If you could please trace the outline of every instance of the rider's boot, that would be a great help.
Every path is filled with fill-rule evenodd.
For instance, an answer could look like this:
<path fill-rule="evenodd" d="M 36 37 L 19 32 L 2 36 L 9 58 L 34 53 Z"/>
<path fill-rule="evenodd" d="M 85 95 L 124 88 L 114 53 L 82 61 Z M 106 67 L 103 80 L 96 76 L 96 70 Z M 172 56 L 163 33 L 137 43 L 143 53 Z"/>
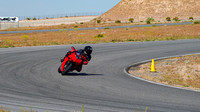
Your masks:
<path fill-rule="evenodd" d="M 83 67 L 79 66 L 77 68 L 76 66 L 76 71 L 79 72 L 83 69 L 81 68 Z"/>

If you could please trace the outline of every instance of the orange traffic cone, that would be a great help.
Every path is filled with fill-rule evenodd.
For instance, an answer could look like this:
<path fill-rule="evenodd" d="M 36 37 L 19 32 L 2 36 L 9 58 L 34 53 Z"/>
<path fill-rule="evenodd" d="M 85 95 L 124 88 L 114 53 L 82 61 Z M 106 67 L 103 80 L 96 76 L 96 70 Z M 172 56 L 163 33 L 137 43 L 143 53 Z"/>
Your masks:
<path fill-rule="evenodd" d="M 152 59 L 151 68 L 151 72 L 157 72 L 155 70 L 155 66 L 154 59 Z"/>

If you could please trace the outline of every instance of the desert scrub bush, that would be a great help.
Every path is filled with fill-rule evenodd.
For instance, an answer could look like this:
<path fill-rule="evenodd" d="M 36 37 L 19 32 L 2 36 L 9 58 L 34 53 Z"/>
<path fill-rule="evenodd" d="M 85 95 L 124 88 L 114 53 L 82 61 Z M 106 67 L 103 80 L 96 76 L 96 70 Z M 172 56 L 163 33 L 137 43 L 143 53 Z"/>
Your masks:
<path fill-rule="evenodd" d="M 74 28 L 74 31 L 78 31 L 78 28 Z"/>
<path fill-rule="evenodd" d="M 85 24 L 82 22 L 80 22 L 80 24 Z"/>
<path fill-rule="evenodd" d="M 121 23 L 121 21 L 120 20 L 116 20 L 115 23 Z"/>
<path fill-rule="evenodd" d="M 74 28 L 78 28 L 77 24 L 75 27 L 74 25 Z"/>
<path fill-rule="evenodd" d="M 176 21 L 180 21 L 178 17 L 174 17 L 173 20 Z"/>
<path fill-rule="evenodd" d="M 123 42 L 123 40 L 117 39 L 113 39 L 110 41 L 114 43 L 117 42 Z"/>
<path fill-rule="evenodd" d="M 97 20 L 98 25 L 100 22 L 101 24 L 101 20 Z"/>
<path fill-rule="evenodd" d="M 111 29 L 109 27 L 105 27 L 104 29 Z"/>
<path fill-rule="evenodd" d="M 49 19 L 47 16 L 46 19 Z"/>
<path fill-rule="evenodd" d="M 31 18 L 27 17 L 26 20 L 31 20 Z"/>
<path fill-rule="evenodd" d="M 65 30 L 61 29 L 60 28 L 59 32 L 63 32 Z"/>
<path fill-rule="evenodd" d="M 74 31 L 78 31 L 78 26 L 76 26 L 78 25 L 74 26 Z"/>
<path fill-rule="evenodd" d="M 137 41 L 137 39 L 128 39 L 125 41 L 132 42 Z"/>
<path fill-rule="evenodd" d="M 100 39 L 104 37 L 104 35 L 102 34 L 97 34 L 99 35 L 93 37 L 96 39 Z"/>
<path fill-rule="evenodd" d="M 169 17 L 166 18 L 167 21 L 171 21 L 171 18 Z"/>
<path fill-rule="evenodd" d="M 35 17 L 31 20 L 37 20 Z"/>
<path fill-rule="evenodd" d="M 171 37 L 166 37 L 165 40 L 175 40 L 175 38 Z"/>
<path fill-rule="evenodd" d="M 143 41 L 152 41 L 150 39 L 146 39 Z"/>
<path fill-rule="evenodd" d="M 194 21 L 193 24 L 200 24 L 200 21 Z"/>
<path fill-rule="evenodd" d="M 134 19 L 135 18 L 129 18 L 129 22 L 132 23 L 133 23 Z"/>
<path fill-rule="evenodd" d="M 148 19 L 147 17 L 146 23 L 148 24 L 152 24 L 150 23 L 156 21 L 151 17 L 150 17 Z"/>
<path fill-rule="evenodd" d="M 189 20 L 193 20 L 194 18 L 193 17 L 189 17 Z"/>
<path fill-rule="evenodd" d="M 27 42 L 27 41 L 29 37 L 28 35 L 24 35 L 20 37 L 25 41 L 23 42 Z"/>

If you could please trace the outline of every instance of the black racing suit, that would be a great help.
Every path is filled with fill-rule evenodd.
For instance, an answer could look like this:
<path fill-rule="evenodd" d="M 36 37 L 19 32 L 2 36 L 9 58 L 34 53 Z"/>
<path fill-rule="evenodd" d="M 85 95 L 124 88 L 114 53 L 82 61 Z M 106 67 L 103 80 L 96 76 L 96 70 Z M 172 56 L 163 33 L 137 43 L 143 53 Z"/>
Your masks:
<path fill-rule="evenodd" d="M 80 66 L 76 67 L 76 69 L 79 73 L 82 69 L 82 65 L 84 64 L 85 65 L 89 64 L 88 63 L 91 59 L 91 55 L 90 54 L 86 54 L 86 53 L 83 49 L 79 49 L 81 50 L 78 50 L 78 52 L 81 52 L 83 62 L 82 63 Z"/>

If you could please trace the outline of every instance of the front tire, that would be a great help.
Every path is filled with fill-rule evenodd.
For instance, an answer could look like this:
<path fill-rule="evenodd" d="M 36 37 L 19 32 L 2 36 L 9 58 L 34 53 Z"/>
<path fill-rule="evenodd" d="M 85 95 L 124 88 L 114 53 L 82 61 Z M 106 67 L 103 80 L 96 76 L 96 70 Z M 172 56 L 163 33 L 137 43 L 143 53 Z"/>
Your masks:
<path fill-rule="evenodd" d="M 60 70 L 61 66 L 61 64 L 58 69 L 58 73 L 61 73 L 61 68 Z"/>
<path fill-rule="evenodd" d="M 70 70 L 72 66 L 72 63 L 71 62 L 67 62 L 67 63 L 64 67 L 63 72 L 60 74 L 64 75 L 67 74 Z"/>

